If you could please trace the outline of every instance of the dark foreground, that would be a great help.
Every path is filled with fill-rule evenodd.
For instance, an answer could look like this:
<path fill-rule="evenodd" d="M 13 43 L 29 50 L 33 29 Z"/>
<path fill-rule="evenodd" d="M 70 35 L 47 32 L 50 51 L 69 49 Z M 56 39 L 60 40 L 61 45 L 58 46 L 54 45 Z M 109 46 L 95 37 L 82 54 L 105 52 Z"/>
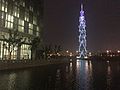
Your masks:
<path fill-rule="evenodd" d="M 37 67 L 26 69 L 6 71 L 0 71 L 0 90 L 120 90 L 120 61 L 84 61 L 80 60 L 75 63 L 66 64 L 52 65 L 47 66 Z"/>

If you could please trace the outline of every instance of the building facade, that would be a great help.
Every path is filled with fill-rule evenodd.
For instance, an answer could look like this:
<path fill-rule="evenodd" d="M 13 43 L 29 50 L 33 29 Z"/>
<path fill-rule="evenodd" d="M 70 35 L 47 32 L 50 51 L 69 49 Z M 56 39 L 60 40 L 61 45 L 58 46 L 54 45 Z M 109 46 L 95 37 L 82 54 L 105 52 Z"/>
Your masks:
<path fill-rule="evenodd" d="M 9 59 L 10 54 L 11 55 L 11 59 L 14 60 L 18 58 L 19 56 L 19 59 L 31 59 L 31 45 L 28 43 L 32 42 L 30 40 L 34 38 L 34 37 L 41 36 L 42 27 L 43 9 L 43 3 L 39 2 L 32 2 L 35 0 L 0 0 L 0 60 L 4 60 Z M 13 38 L 17 38 L 14 40 L 16 40 L 21 37 L 24 39 L 24 43 L 21 44 L 19 48 L 17 44 L 11 45 L 14 43 L 10 43 L 10 42 L 6 40 L 11 40 L 14 35 L 15 37 L 14 32 L 16 32 L 16 30 L 19 34 L 20 35 Z M 9 34 L 12 33 L 14 34 Z"/>

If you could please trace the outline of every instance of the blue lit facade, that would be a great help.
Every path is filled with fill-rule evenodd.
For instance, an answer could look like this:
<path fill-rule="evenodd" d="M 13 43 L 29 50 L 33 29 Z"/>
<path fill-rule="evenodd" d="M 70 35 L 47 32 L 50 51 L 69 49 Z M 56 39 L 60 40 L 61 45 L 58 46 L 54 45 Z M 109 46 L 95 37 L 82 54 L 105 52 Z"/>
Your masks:
<path fill-rule="evenodd" d="M 79 34 L 80 32 L 79 37 L 79 54 L 80 58 L 85 58 L 87 55 L 86 42 L 86 23 L 83 9 L 83 5 L 81 5 L 81 8 L 79 20 L 80 23 L 79 28 Z"/>

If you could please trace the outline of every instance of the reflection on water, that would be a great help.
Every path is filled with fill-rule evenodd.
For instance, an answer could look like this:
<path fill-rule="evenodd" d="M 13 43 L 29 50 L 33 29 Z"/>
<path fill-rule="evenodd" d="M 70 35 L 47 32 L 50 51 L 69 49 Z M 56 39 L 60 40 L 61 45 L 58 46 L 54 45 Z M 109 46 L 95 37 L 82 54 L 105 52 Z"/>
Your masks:
<path fill-rule="evenodd" d="M 0 71 L 0 90 L 120 90 L 120 61 L 94 61 L 80 60 L 76 60 L 76 61 L 68 63 L 70 64 L 58 65 L 51 65 L 42 67 L 38 67 L 34 68 L 20 70 L 4 71 Z"/>
<path fill-rule="evenodd" d="M 8 90 L 15 90 L 15 87 L 14 89 L 15 85 L 16 75 L 16 73 L 12 73 L 9 75 L 8 86 Z"/>
<path fill-rule="evenodd" d="M 91 89 L 91 85 L 90 85 L 92 81 L 92 66 L 91 61 L 77 60 L 77 72 L 76 76 L 78 77 L 76 77 L 77 83 L 78 85 L 77 90 L 82 90 L 80 89 L 85 90 Z M 77 86 L 77 85 L 76 84 L 76 86 Z"/>
<path fill-rule="evenodd" d="M 110 63 L 111 62 L 107 61 L 108 65 L 107 66 L 107 90 L 110 90 L 111 82 L 111 68 Z"/>

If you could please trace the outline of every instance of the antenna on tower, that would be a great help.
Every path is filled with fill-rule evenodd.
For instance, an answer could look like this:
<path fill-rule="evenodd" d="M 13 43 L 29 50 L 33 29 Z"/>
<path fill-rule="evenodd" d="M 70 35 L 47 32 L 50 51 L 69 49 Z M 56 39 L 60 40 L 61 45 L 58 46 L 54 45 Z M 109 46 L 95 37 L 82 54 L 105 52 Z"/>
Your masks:
<path fill-rule="evenodd" d="M 83 11 L 83 4 L 81 4 L 81 11 Z"/>

